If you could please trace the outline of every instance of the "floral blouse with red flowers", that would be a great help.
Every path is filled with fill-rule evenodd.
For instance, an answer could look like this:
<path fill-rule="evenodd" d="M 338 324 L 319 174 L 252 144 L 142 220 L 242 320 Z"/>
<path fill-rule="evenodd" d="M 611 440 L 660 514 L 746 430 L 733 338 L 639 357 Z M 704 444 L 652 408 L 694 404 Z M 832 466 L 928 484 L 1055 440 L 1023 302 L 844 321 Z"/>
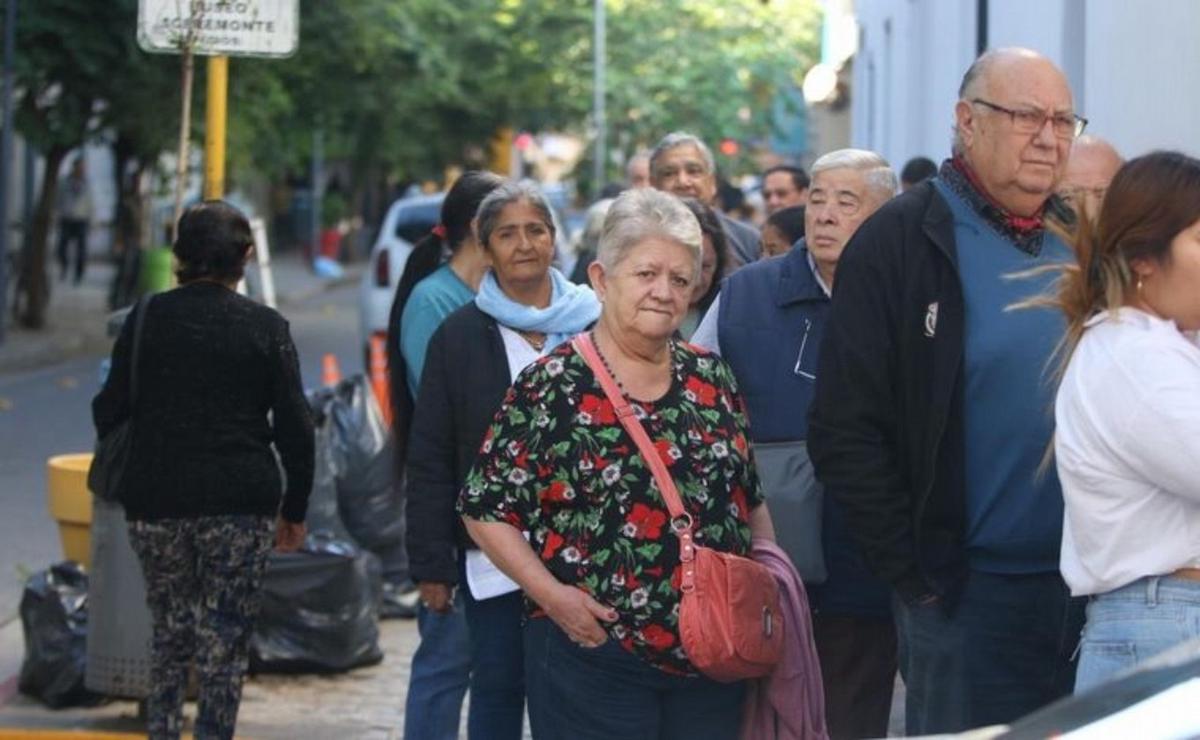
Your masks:
<path fill-rule="evenodd" d="M 667 509 L 649 470 L 583 358 L 567 343 L 525 370 L 516 381 L 484 438 L 479 458 L 467 478 L 458 502 L 459 513 L 477 521 L 503 521 L 528 534 L 531 545 L 557 580 L 580 587 L 620 615 L 615 623 L 604 625 L 612 639 L 648 662 L 668 672 L 695 673 L 680 645 L 678 628 L 680 563 L 678 541 L 669 526 Z M 730 368 L 719 358 L 682 343 L 672 342 L 673 382 L 666 394 L 654 403 L 632 401 L 633 407 L 669 470 L 694 521 L 697 544 L 745 555 L 750 548 L 749 512 L 762 502 L 748 441 L 747 418 Z"/>

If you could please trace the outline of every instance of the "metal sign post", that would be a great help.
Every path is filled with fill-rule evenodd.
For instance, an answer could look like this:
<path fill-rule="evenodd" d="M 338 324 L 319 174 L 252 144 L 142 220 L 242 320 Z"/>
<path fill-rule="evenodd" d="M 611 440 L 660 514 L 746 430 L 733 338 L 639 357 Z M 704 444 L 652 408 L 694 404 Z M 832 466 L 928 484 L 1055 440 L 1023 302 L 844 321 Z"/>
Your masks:
<path fill-rule="evenodd" d="M 208 56 L 204 199 L 218 199 L 224 196 L 228 74 L 228 56 L 278 58 L 293 55 L 298 47 L 299 14 L 298 0 L 139 0 L 137 37 L 139 46 L 147 52 L 185 54 L 184 69 L 191 69 L 191 55 Z M 189 108 L 185 106 L 182 126 L 175 221 L 179 218 L 187 169 L 186 143 Z M 190 99 L 190 79 L 185 78 L 185 101 Z"/>
<path fill-rule="evenodd" d="M 298 44 L 298 0 L 139 0 L 138 45 L 148 52 L 178 53 L 180 39 L 190 37 L 194 39 L 194 53 L 206 56 L 253 56 L 275 58 L 291 56 L 296 51 Z"/>

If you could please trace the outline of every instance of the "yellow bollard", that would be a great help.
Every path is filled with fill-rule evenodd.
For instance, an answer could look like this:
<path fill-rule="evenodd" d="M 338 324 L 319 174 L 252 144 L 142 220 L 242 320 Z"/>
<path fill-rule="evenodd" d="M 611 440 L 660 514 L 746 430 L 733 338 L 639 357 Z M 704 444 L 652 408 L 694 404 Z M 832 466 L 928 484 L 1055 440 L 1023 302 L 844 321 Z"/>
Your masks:
<path fill-rule="evenodd" d="M 64 555 L 67 559 L 76 561 L 86 568 L 90 567 L 90 530 L 92 519 L 92 495 L 87 486 L 87 476 L 93 456 L 92 452 L 53 456 L 47 462 L 47 491 L 49 512 L 58 524 Z"/>

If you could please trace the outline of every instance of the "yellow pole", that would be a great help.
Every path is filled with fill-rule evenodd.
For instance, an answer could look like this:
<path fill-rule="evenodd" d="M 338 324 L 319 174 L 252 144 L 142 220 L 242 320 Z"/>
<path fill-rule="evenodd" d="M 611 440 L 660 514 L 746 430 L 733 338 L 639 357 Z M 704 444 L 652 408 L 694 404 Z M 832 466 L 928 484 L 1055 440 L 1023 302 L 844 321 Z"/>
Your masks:
<path fill-rule="evenodd" d="M 208 58 L 207 67 L 207 93 L 204 199 L 220 199 L 224 196 L 225 179 L 228 67 L 228 56 L 213 56 Z"/>
<path fill-rule="evenodd" d="M 489 166 L 492 172 L 508 177 L 512 175 L 512 151 L 514 136 L 514 132 L 511 127 L 505 126 L 496 131 L 490 143 L 490 149 Z"/>

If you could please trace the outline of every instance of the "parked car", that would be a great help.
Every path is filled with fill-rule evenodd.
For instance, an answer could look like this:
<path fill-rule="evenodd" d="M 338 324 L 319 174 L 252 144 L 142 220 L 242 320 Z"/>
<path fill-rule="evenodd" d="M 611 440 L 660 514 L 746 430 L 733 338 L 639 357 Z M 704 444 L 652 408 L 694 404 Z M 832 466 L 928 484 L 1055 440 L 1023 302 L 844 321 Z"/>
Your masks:
<path fill-rule="evenodd" d="M 388 319 L 396 288 L 414 244 L 427 234 L 439 222 L 441 205 L 446 194 L 437 193 L 402 198 L 394 202 L 386 213 L 371 252 L 368 268 L 363 274 L 360 285 L 360 319 L 361 335 L 364 351 L 364 368 L 369 368 L 369 348 L 372 335 L 386 337 Z"/>

